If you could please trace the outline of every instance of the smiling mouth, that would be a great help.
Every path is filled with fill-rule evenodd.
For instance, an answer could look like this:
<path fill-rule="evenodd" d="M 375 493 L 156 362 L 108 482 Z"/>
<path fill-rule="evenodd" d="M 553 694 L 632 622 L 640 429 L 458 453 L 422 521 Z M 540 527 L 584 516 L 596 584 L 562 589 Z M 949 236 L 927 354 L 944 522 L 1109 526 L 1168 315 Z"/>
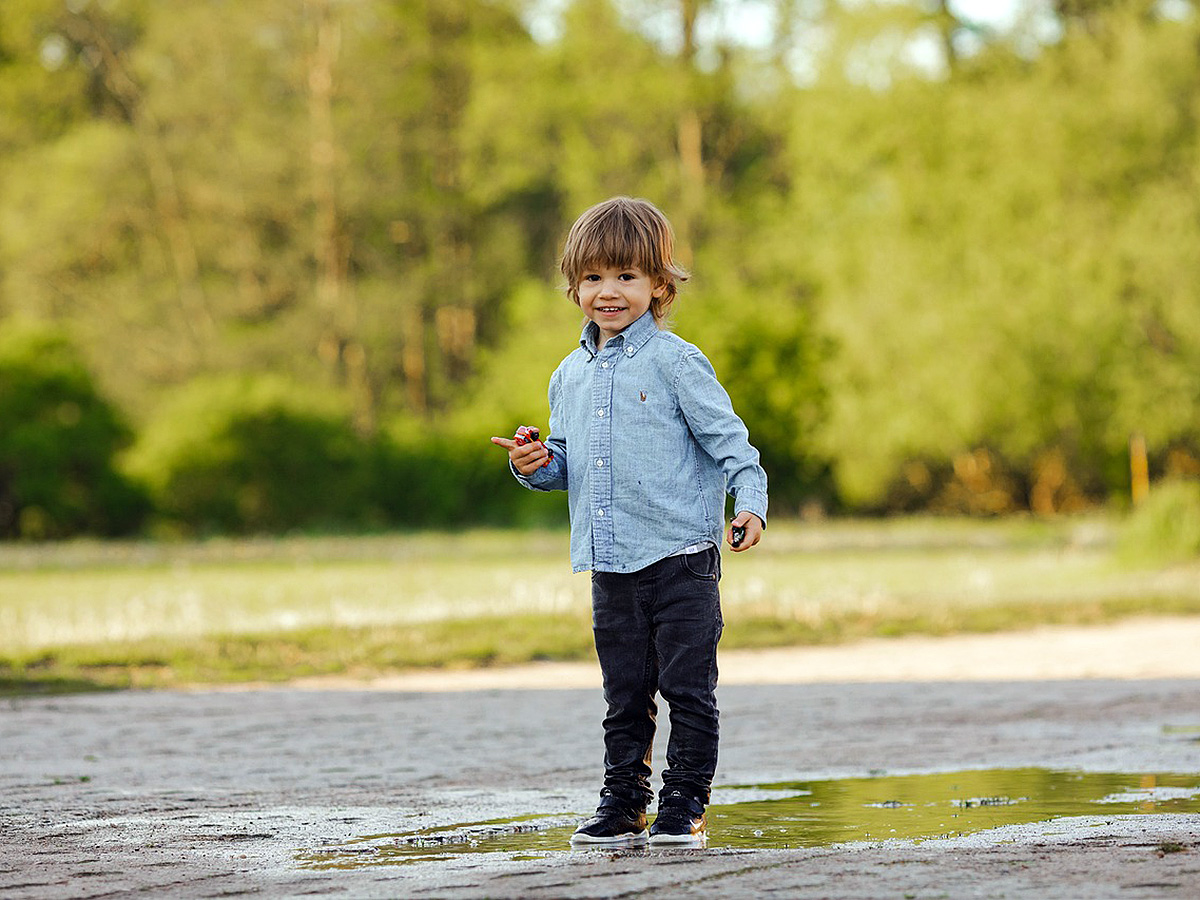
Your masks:
<path fill-rule="evenodd" d="M 617 307 L 599 307 L 597 311 L 604 313 L 614 313 L 623 312 L 625 308 Z"/>

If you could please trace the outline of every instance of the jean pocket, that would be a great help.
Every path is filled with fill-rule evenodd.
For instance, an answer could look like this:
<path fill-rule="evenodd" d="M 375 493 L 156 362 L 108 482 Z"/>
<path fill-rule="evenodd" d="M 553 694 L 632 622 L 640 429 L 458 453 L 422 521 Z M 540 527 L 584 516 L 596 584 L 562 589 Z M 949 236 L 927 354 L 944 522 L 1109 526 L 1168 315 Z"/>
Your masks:
<path fill-rule="evenodd" d="M 684 570 L 693 577 L 707 581 L 719 581 L 719 552 L 714 548 L 710 547 L 695 553 L 681 555 L 680 559 Z"/>

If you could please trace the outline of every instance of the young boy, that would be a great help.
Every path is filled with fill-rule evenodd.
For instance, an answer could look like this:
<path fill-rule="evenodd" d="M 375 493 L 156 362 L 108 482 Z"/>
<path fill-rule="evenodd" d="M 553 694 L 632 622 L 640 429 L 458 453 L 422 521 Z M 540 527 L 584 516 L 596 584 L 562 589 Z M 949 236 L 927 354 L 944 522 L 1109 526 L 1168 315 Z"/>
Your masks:
<path fill-rule="evenodd" d="M 716 647 L 723 627 L 718 588 L 726 492 L 735 498 L 735 515 L 727 538 L 736 553 L 758 544 L 767 518 L 767 478 L 745 428 L 702 351 L 661 327 L 686 272 L 673 262 L 673 232 L 664 214 L 647 201 L 618 196 L 588 209 L 570 229 L 561 263 L 569 296 L 587 316 L 578 348 L 564 359 L 549 381 L 550 435 L 546 441 L 491 440 L 508 450 L 512 472 L 527 489 L 568 491 L 573 571 L 591 570 L 594 635 L 608 709 L 605 719 L 605 775 L 599 808 L 573 835 L 572 844 L 645 843 L 657 692 L 669 703 L 671 725 L 657 815 L 648 838 L 652 845 L 699 845 L 705 840 L 705 813 L 717 759 L 718 731 Z"/>

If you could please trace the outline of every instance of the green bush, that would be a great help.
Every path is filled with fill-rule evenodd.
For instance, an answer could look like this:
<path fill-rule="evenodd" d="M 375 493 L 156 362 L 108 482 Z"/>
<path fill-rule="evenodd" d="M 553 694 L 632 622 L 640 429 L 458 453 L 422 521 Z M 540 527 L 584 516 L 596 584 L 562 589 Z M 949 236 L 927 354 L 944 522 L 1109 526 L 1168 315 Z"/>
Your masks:
<path fill-rule="evenodd" d="M 358 528 L 381 524 L 371 489 L 371 448 L 355 431 L 337 398 L 269 376 L 198 380 L 180 390 L 146 428 L 129 460 L 129 467 L 150 485 L 159 512 L 185 531 L 249 533 L 299 529 Z"/>
<path fill-rule="evenodd" d="M 476 525 L 540 525 L 566 523 L 566 495 L 535 494 L 520 487 L 509 473 L 504 453 L 487 442 L 488 435 L 449 433 L 415 421 L 396 425 L 378 438 L 364 438 L 353 430 L 341 399 L 276 378 L 261 376 L 198 380 L 178 390 L 147 426 L 127 459 L 127 469 L 149 486 L 156 508 L 170 528 L 186 533 L 257 533 L 296 530 L 356 530 L 381 528 L 449 528 Z"/>
<path fill-rule="evenodd" d="M 0 340 L 0 538 L 61 538 L 79 534 L 120 535 L 138 530 L 149 507 L 146 494 L 116 470 L 114 460 L 118 451 L 129 442 L 130 432 L 116 410 L 101 396 L 79 354 L 63 334 L 49 328 L 11 328 Z"/>
<path fill-rule="evenodd" d="M 796 514 L 807 501 L 817 500 L 823 508 L 836 505 L 836 493 L 829 460 L 822 456 L 813 439 L 828 419 L 829 398 L 822 371 L 833 348 L 819 338 L 803 316 L 794 312 L 786 315 L 748 317 L 730 329 L 725 342 L 714 355 L 735 408 L 744 421 L 769 478 L 771 507 L 775 513 Z"/>
<path fill-rule="evenodd" d="M 473 525 L 512 526 L 549 526 L 567 523 L 566 494 L 561 492 L 532 492 L 520 486 L 509 471 L 506 453 L 489 443 L 490 432 L 464 435 L 422 432 L 410 427 L 396 430 L 378 447 L 375 481 L 384 513 L 389 523 L 406 528 L 431 527 L 443 528 Z"/>
<path fill-rule="evenodd" d="M 1156 485 L 1145 500 L 1136 507 L 1127 522 L 1121 537 L 1121 549 L 1127 558 L 1147 558 L 1157 560 L 1177 560 L 1200 557 L 1200 479 L 1172 479 Z"/>

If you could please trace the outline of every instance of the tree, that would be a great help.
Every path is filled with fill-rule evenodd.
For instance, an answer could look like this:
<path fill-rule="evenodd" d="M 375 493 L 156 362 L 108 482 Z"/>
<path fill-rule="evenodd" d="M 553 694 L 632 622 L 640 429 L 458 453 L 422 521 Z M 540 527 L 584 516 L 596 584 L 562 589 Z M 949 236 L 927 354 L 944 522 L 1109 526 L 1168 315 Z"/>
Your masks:
<path fill-rule="evenodd" d="M 1131 429 L 1156 434 L 1159 453 L 1172 442 L 1193 440 L 1197 392 L 1191 343 L 1174 339 L 1196 305 L 1179 296 L 1196 264 L 1183 235 L 1196 232 L 1194 193 L 1185 186 L 1198 151 L 1195 139 L 1195 23 L 1149 23 L 1126 8 L 1105 14 L 1107 38 L 1072 33 L 1032 64 L 992 53 L 952 80 L 907 79 L 883 91 L 827 83 L 796 99 L 796 218 L 818 264 L 822 322 L 839 348 L 828 381 L 833 411 L 821 443 L 835 459 L 841 493 L 850 503 L 881 506 L 909 463 L 958 463 L 944 477 L 963 481 L 983 458 L 993 473 L 1006 466 L 1020 474 L 1003 487 L 1009 499 L 979 507 L 1056 510 L 1127 484 L 1126 447 Z M 983 477 L 971 491 L 991 495 L 999 483 Z"/>

